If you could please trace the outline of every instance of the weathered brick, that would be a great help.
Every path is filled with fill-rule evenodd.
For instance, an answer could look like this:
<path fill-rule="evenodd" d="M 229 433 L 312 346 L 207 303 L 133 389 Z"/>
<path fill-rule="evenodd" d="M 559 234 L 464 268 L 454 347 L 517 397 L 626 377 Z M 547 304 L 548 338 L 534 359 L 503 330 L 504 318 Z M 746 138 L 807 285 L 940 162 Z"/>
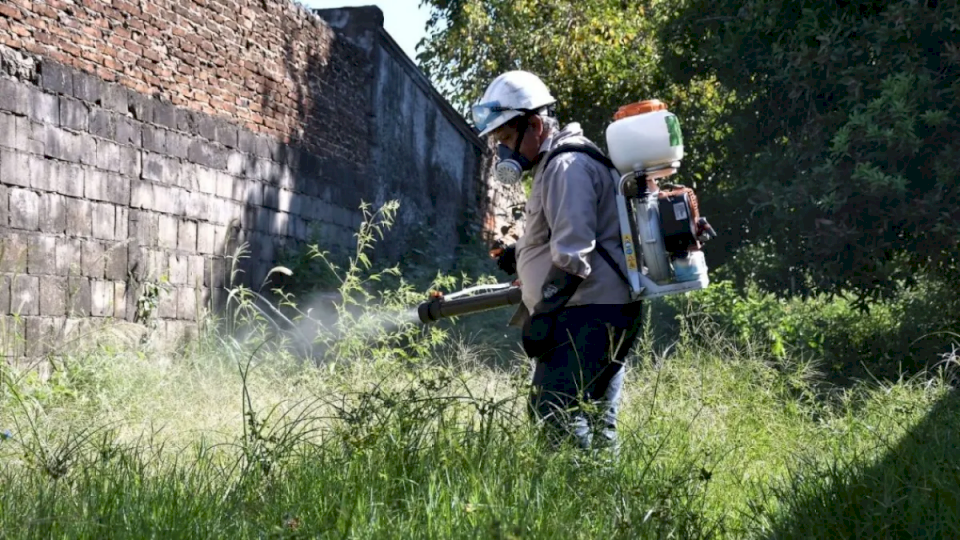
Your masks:
<path fill-rule="evenodd" d="M 297 189 L 295 176 L 291 168 L 285 165 L 280 165 L 280 171 L 278 185 L 282 188 L 293 191 Z"/>
<path fill-rule="evenodd" d="M 0 183 L 10 185 L 26 187 L 30 186 L 31 175 L 30 164 L 30 156 L 16 151 L 4 149 L 0 149 Z"/>
<path fill-rule="evenodd" d="M 201 191 L 198 178 L 199 172 L 203 168 L 195 164 L 188 162 L 179 162 L 178 165 L 179 172 L 177 184 L 180 187 L 188 191 L 195 192 Z"/>
<path fill-rule="evenodd" d="M 117 115 L 107 110 L 96 108 L 91 110 L 89 121 L 89 129 L 90 133 L 98 137 L 111 140 L 116 140 L 117 136 Z"/>
<path fill-rule="evenodd" d="M 0 238 L 0 272 L 21 273 L 26 273 L 27 269 L 28 241 L 30 236 L 24 234 L 16 233 L 9 233 L 5 232 Z"/>
<path fill-rule="evenodd" d="M 178 293 L 176 289 L 162 291 L 158 302 L 157 313 L 158 317 L 165 319 L 173 319 L 177 317 Z"/>
<path fill-rule="evenodd" d="M 60 124 L 59 113 L 59 101 L 56 95 L 46 93 L 36 87 L 29 87 L 27 91 L 28 107 L 29 107 L 28 116 L 33 120 L 40 123 L 56 126 Z"/>
<path fill-rule="evenodd" d="M 123 176 L 96 170 L 91 170 L 87 172 L 85 179 L 85 194 L 86 198 L 97 201 L 102 201 L 126 205 L 131 201 L 130 188 L 130 182 L 128 178 Z"/>
<path fill-rule="evenodd" d="M 232 175 L 237 177 L 245 175 L 247 162 L 247 157 L 243 154 L 234 150 L 227 155 L 227 172 Z"/>
<path fill-rule="evenodd" d="M 215 244 L 216 226 L 208 223 L 198 223 L 197 242 L 197 252 L 201 254 L 211 254 L 215 252 Z"/>
<path fill-rule="evenodd" d="M 226 199 L 231 199 L 234 192 L 234 186 L 235 178 L 223 172 L 217 174 L 217 190 L 216 192 L 217 196 Z"/>
<path fill-rule="evenodd" d="M 97 103 L 101 101 L 102 97 L 104 84 L 102 80 L 94 75 L 79 71 L 73 72 L 73 81 L 74 97 L 90 103 Z"/>
<path fill-rule="evenodd" d="M 197 291 L 193 288 L 177 288 L 178 295 L 177 308 L 177 318 L 183 320 L 197 320 Z"/>
<path fill-rule="evenodd" d="M 62 195 L 51 193 L 46 193 L 41 196 L 41 208 L 39 218 L 39 227 L 41 232 L 50 233 L 63 233 L 66 229 L 66 222 L 65 199 Z"/>
<path fill-rule="evenodd" d="M 261 232 L 269 232 L 272 228 L 272 226 L 276 212 L 272 211 L 265 207 L 264 207 L 257 210 L 257 221 L 255 230 Z"/>
<path fill-rule="evenodd" d="M 119 241 L 126 241 L 129 237 L 129 209 L 123 206 L 116 206 L 116 228 L 114 238 Z"/>
<path fill-rule="evenodd" d="M 190 138 L 179 133 L 171 132 L 167 132 L 166 137 L 166 151 L 168 155 L 184 160 L 188 159 L 191 140 Z"/>
<path fill-rule="evenodd" d="M 22 358 L 25 354 L 26 330 L 26 324 L 24 319 L 13 317 L 0 317 L 0 356 L 4 356 L 16 358 Z"/>
<path fill-rule="evenodd" d="M 170 183 L 166 169 L 171 164 L 176 162 L 159 154 L 143 152 L 142 174 L 141 175 L 143 179 L 163 183 Z"/>
<path fill-rule="evenodd" d="M 285 212 L 293 214 L 300 214 L 300 210 L 299 199 L 293 192 L 285 190 L 280 190 L 278 194 L 278 204 L 277 208 Z"/>
<path fill-rule="evenodd" d="M 237 146 L 240 151 L 246 154 L 252 155 L 256 155 L 257 147 L 257 141 L 254 133 L 245 129 L 240 129 L 238 132 L 238 144 Z"/>
<path fill-rule="evenodd" d="M 264 202 L 264 185 L 255 180 L 248 180 L 244 182 L 245 188 L 245 193 L 241 201 L 249 205 L 258 206 L 262 206 Z"/>
<path fill-rule="evenodd" d="M 208 167 L 215 168 L 217 150 L 214 147 L 205 141 L 199 138 L 195 138 L 190 143 L 188 147 L 188 160 L 194 163 Z"/>
<path fill-rule="evenodd" d="M 10 79 L 4 78 L 0 78 L 0 110 L 10 111 L 22 115 L 29 113 L 30 105 L 28 98 L 27 86 Z"/>
<path fill-rule="evenodd" d="M 208 115 L 198 114 L 196 117 L 197 128 L 196 132 L 202 137 L 208 140 L 212 141 L 216 139 L 216 120 Z"/>
<path fill-rule="evenodd" d="M 173 130 L 177 129 L 177 121 L 175 112 L 175 108 L 171 103 L 161 100 L 154 103 L 153 112 L 153 123 Z"/>
<path fill-rule="evenodd" d="M 126 286 L 125 282 L 119 281 L 114 284 L 114 318 L 121 320 L 126 319 L 127 315 L 127 303 Z"/>
<path fill-rule="evenodd" d="M 70 276 L 67 282 L 67 299 L 66 306 L 67 314 L 71 316 L 84 317 L 89 316 L 91 311 L 92 297 L 91 287 L 89 278 L 77 276 Z"/>
<path fill-rule="evenodd" d="M 81 101 L 64 96 L 59 97 L 60 114 L 60 124 L 63 128 L 81 132 L 87 131 L 89 127 L 89 107 Z"/>
<path fill-rule="evenodd" d="M 103 88 L 101 100 L 103 107 L 121 114 L 126 114 L 128 110 L 127 90 L 123 86 L 116 84 L 105 84 Z"/>
<path fill-rule="evenodd" d="M 260 157 L 271 160 L 276 160 L 279 155 L 279 151 L 280 147 L 279 143 L 270 136 L 266 134 L 256 134 L 257 142 L 257 148 L 256 152 Z"/>
<path fill-rule="evenodd" d="M 236 148 L 238 143 L 238 127 L 225 121 L 218 121 L 215 137 L 216 141 L 228 148 Z"/>
<path fill-rule="evenodd" d="M 140 246 L 157 247 L 159 239 L 159 225 L 160 215 L 150 212 L 133 210 L 131 214 L 131 221 L 135 220 L 137 224 L 136 235 Z"/>
<path fill-rule="evenodd" d="M 74 93 L 74 85 L 73 70 L 63 65 L 48 59 L 42 59 L 39 67 L 40 77 L 40 86 L 50 92 L 72 96 Z"/>
<path fill-rule="evenodd" d="M 145 124 L 149 124 L 154 122 L 154 114 L 156 101 L 150 97 L 142 95 L 134 89 L 127 89 L 128 110 L 132 113 L 135 119 Z"/>
<path fill-rule="evenodd" d="M 223 287 L 223 274 L 225 267 L 222 257 L 208 257 L 204 259 L 204 287 Z"/>
<path fill-rule="evenodd" d="M 196 252 L 197 240 L 197 225 L 195 222 L 187 221 L 179 221 L 178 238 L 178 250 L 185 251 L 191 253 Z"/>
<path fill-rule="evenodd" d="M 125 146 L 120 146 L 120 173 L 129 178 L 139 178 L 141 175 L 141 168 L 142 160 L 141 151 L 137 148 Z"/>
<path fill-rule="evenodd" d="M 216 194 L 217 188 L 218 173 L 210 169 L 203 167 L 194 167 L 196 174 L 196 178 L 198 186 L 198 190 L 203 193 L 210 194 Z"/>
<path fill-rule="evenodd" d="M 275 245 L 273 237 L 261 233 L 259 236 L 257 246 L 257 251 L 254 255 L 254 257 L 262 261 L 273 262 L 275 255 Z"/>
<path fill-rule="evenodd" d="M 141 127 L 140 123 L 129 117 L 121 116 L 117 118 L 116 129 L 116 141 L 123 145 L 132 145 L 137 147 L 141 146 Z"/>
<path fill-rule="evenodd" d="M 67 278 L 59 276 L 43 276 L 40 280 L 40 302 L 39 313 L 43 316 L 62 316 L 66 314 L 67 304 Z"/>
<path fill-rule="evenodd" d="M 225 248 L 229 245 L 231 238 L 231 228 L 221 225 L 215 225 L 214 253 L 218 255 L 224 255 Z"/>
<path fill-rule="evenodd" d="M 10 286 L 11 277 L 0 273 L 0 316 L 11 314 L 10 305 L 11 291 Z M 0 341 L 2 341 L 2 333 L 0 333 Z M 0 351 L 2 351 L 2 345 L 0 345 Z"/>
<path fill-rule="evenodd" d="M 178 223 L 176 218 L 171 216 L 161 215 L 159 217 L 159 235 L 158 237 L 159 247 L 170 249 L 177 249 L 178 233 Z"/>
<path fill-rule="evenodd" d="M 204 257 L 199 255 L 195 255 L 188 258 L 188 284 L 193 287 L 198 287 L 203 285 Z"/>
<path fill-rule="evenodd" d="M 87 136 L 67 131 L 56 126 L 51 125 L 45 127 L 44 136 L 44 155 L 72 163 L 93 164 L 96 159 L 96 149 L 94 143 Z"/>
<path fill-rule="evenodd" d="M 113 172 L 120 172 L 120 147 L 116 144 L 112 142 L 103 140 L 97 140 L 96 147 L 97 156 L 96 159 L 96 166 L 100 169 Z"/>
<path fill-rule="evenodd" d="M 25 319 L 26 342 L 25 356 L 33 358 L 49 354 L 56 350 L 61 341 L 56 319 L 49 317 L 29 317 Z"/>
<path fill-rule="evenodd" d="M 55 180 L 52 176 L 51 170 L 56 162 L 33 156 L 28 156 L 27 159 L 30 176 L 30 185 L 34 190 L 55 191 Z"/>
<path fill-rule="evenodd" d="M 100 242 L 90 240 L 82 241 L 81 254 L 81 274 L 86 277 L 101 279 L 103 278 L 105 269 L 105 258 L 103 246 Z"/>
<path fill-rule="evenodd" d="M 0 228 L 5 228 L 9 226 L 9 198 L 8 189 L 6 186 L 0 185 Z"/>
<path fill-rule="evenodd" d="M 80 198 L 84 196 L 84 187 L 86 172 L 81 166 L 74 164 L 58 162 L 52 162 L 48 164 L 48 170 L 51 176 L 56 192 L 71 197 Z"/>
<path fill-rule="evenodd" d="M 162 207 L 164 212 L 179 216 L 182 216 L 185 212 L 186 201 L 189 195 L 187 191 L 180 188 L 172 187 L 167 187 L 165 196 L 163 195 Z M 157 193 L 162 186 L 157 186 Z"/>
<path fill-rule="evenodd" d="M 93 203 L 93 235 L 95 239 L 109 240 L 113 240 L 115 234 L 116 226 L 115 222 L 116 214 L 114 206 L 106 203 Z"/>
<path fill-rule="evenodd" d="M 17 122 L 16 121 L 17 117 L 6 113 L 0 113 L 0 147 L 4 147 L 14 149 L 18 149 L 20 145 L 17 134 L 16 127 Z"/>
<path fill-rule="evenodd" d="M 62 238 L 58 238 L 56 248 L 56 274 L 61 276 L 70 275 L 80 275 L 81 271 L 81 241 L 76 239 Z"/>
<path fill-rule="evenodd" d="M 188 263 L 188 256 L 184 255 L 172 254 L 169 257 L 169 277 L 170 283 L 177 285 L 182 285 L 187 283 L 189 266 Z"/>
<path fill-rule="evenodd" d="M 17 275 L 12 277 L 11 288 L 11 312 L 16 315 L 25 316 L 35 316 L 39 314 L 40 294 L 39 284 L 40 280 L 39 276 L 21 275 Z"/>
<path fill-rule="evenodd" d="M 154 187 L 151 183 L 144 181 L 133 181 L 131 184 L 131 193 L 130 204 L 131 208 L 148 208 L 152 206 L 152 202 L 154 199 L 154 195 L 153 191 Z"/>
<path fill-rule="evenodd" d="M 23 142 L 22 146 L 22 150 L 29 153 L 37 155 L 44 155 L 45 151 L 46 128 L 45 124 L 35 122 L 27 117 L 18 118 L 17 128 L 18 137 Z"/>
<path fill-rule="evenodd" d="M 93 280 L 91 283 L 91 315 L 95 317 L 113 317 L 115 310 L 114 298 L 115 296 L 115 285 L 112 281 Z"/>
<path fill-rule="evenodd" d="M 52 236 L 38 235 L 31 236 L 28 242 L 28 273 L 35 275 L 48 274 L 55 274 L 57 266 L 56 263 L 56 238 Z"/>
<path fill-rule="evenodd" d="M 146 150 L 160 154 L 164 154 L 167 152 L 166 147 L 166 137 L 167 131 L 163 128 L 151 126 L 144 126 L 142 132 L 142 147 Z"/>
<path fill-rule="evenodd" d="M 262 206 L 266 208 L 279 209 L 279 188 L 267 185 L 263 189 L 263 202 Z"/>
<path fill-rule="evenodd" d="M 39 229 L 39 197 L 37 193 L 25 189 L 15 188 L 9 189 L 9 226 L 16 229 L 21 229 L 34 231 Z"/>
<path fill-rule="evenodd" d="M 152 250 L 150 259 L 147 260 L 152 267 L 151 272 L 156 272 L 155 274 L 151 273 L 154 279 L 160 279 L 161 276 L 165 276 L 169 279 L 169 257 L 167 253 L 157 250 Z"/>
<path fill-rule="evenodd" d="M 92 214 L 92 204 L 88 201 L 80 199 L 68 199 L 65 201 L 67 218 L 67 230 L 73 235 L 83 237 L 89 237 L 92 232 L 92 225 L 93 221 Z"/>
<path fill-rule="evenodd" d="M 127 250 L 125 244 L 117 244 L 112 246 L 104 252 L 105 260 L 105 277 L 110 280 L 121 281 L 127 279 Z"/>
<path fill-rule="evenodd" d="M 184 215 L 189 219 L 199 221 L 209 219 L 210 208 L 213 197 L 200 193 L 191 193 L 187 198 L 185 202 L 185 208 Z"/>

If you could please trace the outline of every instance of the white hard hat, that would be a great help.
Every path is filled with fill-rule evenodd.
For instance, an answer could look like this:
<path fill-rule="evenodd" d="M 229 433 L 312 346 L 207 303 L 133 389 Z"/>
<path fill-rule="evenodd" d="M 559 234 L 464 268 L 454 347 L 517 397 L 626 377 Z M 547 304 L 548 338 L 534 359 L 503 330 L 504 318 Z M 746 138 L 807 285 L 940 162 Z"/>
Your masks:
<path fill-rule="evenodd" d="M 482 131 L 478 135 L 483 137 L 512 119 L 525 113 L 532 113 L 543 107 L 553 105 L 556 101 L 540 78 L 529 72 L 517 70 L 503 73 L 491 82 L 481 100 L 472 108 L 473 118 L 476 127 Z"/>

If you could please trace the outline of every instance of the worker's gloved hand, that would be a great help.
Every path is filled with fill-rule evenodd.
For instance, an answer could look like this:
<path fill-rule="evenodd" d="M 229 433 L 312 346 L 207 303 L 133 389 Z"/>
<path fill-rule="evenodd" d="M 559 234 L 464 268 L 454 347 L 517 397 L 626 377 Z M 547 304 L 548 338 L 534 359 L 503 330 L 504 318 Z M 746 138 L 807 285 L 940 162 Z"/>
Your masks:
<path fill-rule="evenodd" d="M 500 242 L 495 247 L 490 250 L 491 257 L 496 258 L 498 268 L 509 276 L 516 274 L 516 249 L 515 245 L 506 245 Z"/>
<path fill-rule="evenodd" d="M 553 330 L 557 315 L 569 301 L 584 279 L 553 266 L 542 287 L 542 299 L 534 308 L 530 321 L 524 326 L 523 339 L 524 349 L 531 357 L 539 357 L 548 352 L 549 348 L 555 346 L 552 339 Z"/>

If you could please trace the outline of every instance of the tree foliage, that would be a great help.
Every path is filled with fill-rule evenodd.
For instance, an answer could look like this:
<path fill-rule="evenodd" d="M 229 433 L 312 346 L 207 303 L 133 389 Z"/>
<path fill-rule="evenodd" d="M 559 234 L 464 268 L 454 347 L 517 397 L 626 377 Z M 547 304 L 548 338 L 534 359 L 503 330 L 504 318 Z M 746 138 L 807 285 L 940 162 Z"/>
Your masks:
<path fill-rule="evenodd" d="M 864 300 L 892 294 L 922 273 L 957 277 L 958 173 L 960 169 L 960 76 L 960 5 L 956 2 L 883 1 L 825 2 L 805 0 L 554 0 L 423 0 L 434 12 L 419 60 L 424 70 L 440 85 L 451 89 L 450 97 L 464 113 L 493 77 L 508 69 L 524 68 L 542 76 L 557 94 L 562 121 L 578 121 L 599 144 L 617 106 L 641 99 L 662 98 L 683 121 L 686 155 L 679 180 L 697 187 L 703 209 L 722 236 L 708 250 L 713 267 L 721 263 L 775 292 L 855 292 Z"/>
<path fill-rule="evenodd" d="M 795 0 L 693 0 L 661 32 L 665 75 L 681 83 L 689 77 L 711 76 L 741 97 L 723 118 L 735 131 L 726 141 L 728 153 L 719 166 L 737 172 L 738 186 L 727 195 L 731 201 L 748 200 L 740 219 L 744 229 L 743 241 L 753 243 L 776 255 L 776 269 L 766 277 L 770 289 L 790 276 L 814 289 L 830 291 L 851 290 L 867 297 L 890 295 L 920 274 L 955 275 L 957 265 L 958 175 L 960 168 L 960 77 L 959 3 L 953 2 L 884 1 L 860 2 L 818 2 Z"/>

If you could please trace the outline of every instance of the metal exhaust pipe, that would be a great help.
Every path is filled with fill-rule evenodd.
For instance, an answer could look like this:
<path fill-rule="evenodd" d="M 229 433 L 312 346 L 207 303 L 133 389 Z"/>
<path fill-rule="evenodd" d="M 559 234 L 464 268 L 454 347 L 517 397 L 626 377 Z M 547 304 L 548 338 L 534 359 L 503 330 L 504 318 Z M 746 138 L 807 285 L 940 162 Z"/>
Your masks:
<path fill-rule="evenodd" d="M 440 295 L 433 296 L 430 300 L 419 305 L 417 310 L 420 321 L 426 325 L 433 323 L 443 318 L 465 315 L 486 311 L 520 303 L 522 299 L 522 292 L 519 286 L 514 285 L 498 291 L 461 298 L 446 300 Z"/>

